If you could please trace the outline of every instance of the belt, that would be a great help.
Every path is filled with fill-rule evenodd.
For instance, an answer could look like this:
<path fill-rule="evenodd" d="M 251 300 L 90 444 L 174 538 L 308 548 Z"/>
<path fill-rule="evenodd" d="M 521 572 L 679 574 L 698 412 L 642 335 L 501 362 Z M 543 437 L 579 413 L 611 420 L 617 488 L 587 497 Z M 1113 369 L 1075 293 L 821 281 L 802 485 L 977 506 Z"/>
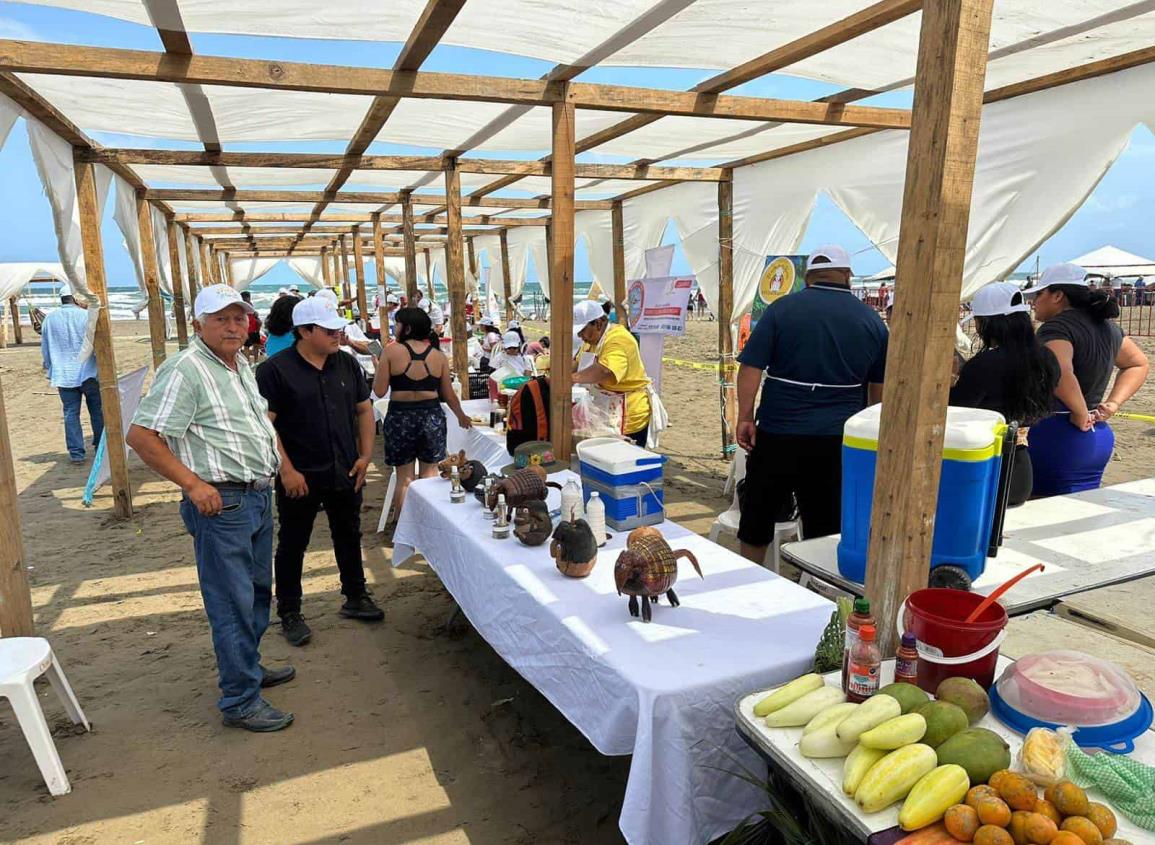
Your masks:
<path fill-rule="evenodd" d="M 221 482 L 208 482 L 213 486 L 219 490 L 226 491 L 262 491 L 268 489 L 272 484 L 272 478 L 264 478 L 246 482 L 237 482 L 233 481 Z"/>

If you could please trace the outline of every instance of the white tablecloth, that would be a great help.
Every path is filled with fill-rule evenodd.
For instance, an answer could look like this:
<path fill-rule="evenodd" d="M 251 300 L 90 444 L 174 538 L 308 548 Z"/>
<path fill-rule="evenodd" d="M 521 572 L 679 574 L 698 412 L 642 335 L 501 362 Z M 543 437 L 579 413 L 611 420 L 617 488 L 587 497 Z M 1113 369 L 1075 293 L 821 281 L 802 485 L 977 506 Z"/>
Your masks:
<path fill-rule="evenodd" d="M 530 549 L 514 539 L 495 541 L 477 503 L 450 504 L 448 482 L 431 478 L 412 484 L 395 535 L 394 562 L 404 560 L 409 548 L 422 552 L 475 628 L 503 658 L 540 691 L 605 755 L 633 755 L 620 823 L 625 839 L 634 845 L 701 845 L 729 830 L 749 814 L 765 807 L 763 796 L 728 773 L 741 764 L 756 772 L 759 761 L 734 730 L 733 708 L 740 695 L 791 679 L 809 669 L 817 641 L 832 612 L 831 603 L 670 522 L 660 527 L 675 548 L 688 548 L 697 555 L 706 578 L 700 580 L 687 562 L 681 561 L 676 591 L 683 605 L 673 609 L 663 599 L 649 625 L 629 617 L 626 598 L 615 595 L 612 567 L 626 536 L 619 534 L 603 549 L 594 572 L 586 579 L 569 579 L 558 573 L 545 545 Z M 562 483 L 575 476 L 567 471 L 549 477 Z M 551 490 L 550 508 L 559 506 L 559 491 Z"/>
<path fill-rule="evenodd" d="M 462 429 L 447 405 L 443 403 L 442 407 L 447 417 L 447 453 L 455 453 L 461 449 L 465 450 L 467 459 L 481 461 L 490 472 L 496 473 L 513 461 L 506 449 L 505 432 L 499 432 L 487 425 L 475 425 L 470 429 Z M 471 417 L 484 418 L 487 423 L 493 406 L 489 399 L 476 399 L 462 402 L 463 411 Z"/>

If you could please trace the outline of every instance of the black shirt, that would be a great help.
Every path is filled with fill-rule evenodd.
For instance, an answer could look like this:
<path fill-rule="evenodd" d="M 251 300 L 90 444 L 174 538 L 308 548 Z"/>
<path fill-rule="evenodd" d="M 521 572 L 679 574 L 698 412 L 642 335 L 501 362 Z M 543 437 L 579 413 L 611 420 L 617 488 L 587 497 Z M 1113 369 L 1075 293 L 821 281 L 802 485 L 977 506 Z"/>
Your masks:
<path fill-rule="evenodd" d="M 261 363 L 256 372 L 258 387 L 276 417 L 274 424 L 286 453 L 296 469 L 304 475 L 309 485 L 324 489 L 352 489 L 354 480 L 348 474 L 358 457 L 358 427 L 356 405 L 369 399 L 369 388 L 361 367 L 353 356 L 341 351 L 331 354 L 320 371 L 303 358 L 295 345 Z"/>
<path fill-rule="evenodd" d="M 1015 406 L 1021 406 L 1022 402 L 1014 402 L 1013 392 L 1016 388 L 1016 381 L 1013 377 L 1021 363 L 1002 348 L 982 349 L 961 367 L 957 384 L 951 389 L 949 404 L 958 407 L 980 408 L 1000 413 L 1009 421 L 1015 418 Z M 1052 392 L 1058 383 L 1060 372 L 1058 361 L 1048 350 L 1044 356 L 1048 370 L 1048 392 Z M 1020 424 L 1029 425 L 1039 421 L 1019 419 Z"/>
<path fill-rule="evenodd" d="M 1070 308 L 1039 326 L 1037 334 L 1041 341 L 1064 340 L 1070 342 L 1073 348 L 1073 369 L 1088 408 L 1093 409 L 1101 402 L 1109 384 L 1123 339 L 1122 329 L 1112 321 L 1096 321 L 1080 309 Z M 1062 403 L 1056 399 L 1056 408 L 1063 408 Z"/>

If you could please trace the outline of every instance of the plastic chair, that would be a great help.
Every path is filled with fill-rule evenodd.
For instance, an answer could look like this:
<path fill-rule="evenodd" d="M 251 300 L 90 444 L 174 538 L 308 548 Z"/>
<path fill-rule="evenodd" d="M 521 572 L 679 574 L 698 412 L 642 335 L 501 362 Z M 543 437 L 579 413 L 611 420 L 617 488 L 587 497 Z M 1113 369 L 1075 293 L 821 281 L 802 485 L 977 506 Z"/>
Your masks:
<path fill-rule="evenodd" d="M 738 492 L 738 483 L 744 479 L 746 472 L 746 452 L 740 449 L 734 453 L 731 476 L 726 486 L 734 491 L 730 508 L 715 519 L 708 535 L 710 541 L 717 543 L 722 534 L 737 536 L 740 518 L 740 510 Z M 788 540 L 801 540 L 801 524 L 799 519 L 775 524 L 772 542 L 761 565 L 776 573 L 780 571 L 781 556 L 780 551 L 782 543 Z"/>
<path fill-rule="evenodd" d="M 73 724 L 82 724 L 90 731 L 91 727 L 76 698 L 48 641 L 42 638 L 26 637 L 0 638 L 0 696 L 8 699 L 51 794 L 57 796 L 68 794 L 72 789 L 34 689 L 34 679 L 46 674 Z"/>

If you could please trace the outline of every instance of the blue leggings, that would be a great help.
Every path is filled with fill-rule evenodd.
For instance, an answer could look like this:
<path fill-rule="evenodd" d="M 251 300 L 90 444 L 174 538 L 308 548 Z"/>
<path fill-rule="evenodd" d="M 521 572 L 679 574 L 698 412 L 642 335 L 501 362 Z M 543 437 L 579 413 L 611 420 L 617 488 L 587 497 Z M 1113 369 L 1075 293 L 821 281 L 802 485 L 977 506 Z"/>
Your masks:
<path fill-rule="evenodd" d="M 1030 427 L 1028 438 L 1030 456 L 1034 474 L 1033 495 L 1037 497 L 1058 495 L 1101 487 L 1102 476 L 1113 451 L 1115 439 L 1112 429 L 1106 422 L 1097 422 L 1091 432 L 1081 432 L 1070 423 L 1066 412 L 1055 414 Z"/>

